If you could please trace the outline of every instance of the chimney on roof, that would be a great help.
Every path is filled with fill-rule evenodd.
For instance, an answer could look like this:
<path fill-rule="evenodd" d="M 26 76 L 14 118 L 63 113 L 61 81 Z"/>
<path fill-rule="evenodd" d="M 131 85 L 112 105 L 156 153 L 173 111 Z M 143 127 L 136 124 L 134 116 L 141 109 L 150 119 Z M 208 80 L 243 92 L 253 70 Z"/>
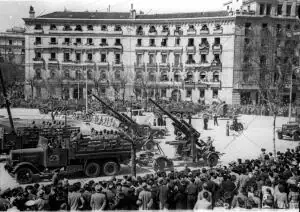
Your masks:
<path fill-rule="evenodd" d="M 133 4 L 131 4 L 130 17 L 132 19 L 136 19 L 136 11 L 137 10 L 133 9 Z"/>
<path fill-rule="evenodd" d="M 109 13 L 110 11 L 110 6 L 109 4 L 108 11 Z"/>
<path fill-rule="evenodd" d="M 29 15 L 29 17 L 33 19 L 34 17 L 35 19 L 35 12 L 33 6 L 30 6 Z"/>

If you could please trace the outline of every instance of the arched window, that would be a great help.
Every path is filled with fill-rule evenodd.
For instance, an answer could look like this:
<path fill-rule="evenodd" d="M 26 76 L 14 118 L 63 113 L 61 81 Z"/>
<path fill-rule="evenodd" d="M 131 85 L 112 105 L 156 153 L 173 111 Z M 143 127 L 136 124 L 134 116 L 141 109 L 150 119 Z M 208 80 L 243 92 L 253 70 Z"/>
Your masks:
<path fill-rule="evenodd" d="M 93 25 L 88 25 L 87 28 L 88 31 L 93 31 Z"/>
<path fill-rule="evenodd" d="M 168 77 L 168 73 L 165 71 L 161 73 L 161 81 L 168 81 L 169 80 Z"/>
<path fill-rule="evenodd" d="M 50 26 L 50 30 L 56 30 L 57 29 L 55 24 L 51 24 Z"/>
<path fill-rule="evenodd" d="M 141 26 L 140 25 L 137 29 L 137 30 L 136 34 L 139 35 L 143 35 L 143 27 Z"/>
<path fill-rule="evenodd" d="M 115 73 L 115 80 L 120 80 L 121 78 L 121 74 L 119 70 L 118 69 Z"/>
<path fill-rule="evenodd" d="M 40 69 L 36 69 L 35 72 L 35 78 L 37 79 L 41 79 L 41 70 Z"/>
<path fill-rule="evenodd" d="M 189 25 L 188 31 L 195 31 L 195 29 L 194 25 Z"/>
<path fill-rule="evenodd" d="M 219 72 L 214 72 L 213 75 L 213 82 L 219 82 Z"/>
<path fill-rule="evenodd" d="M 186 80 L 189 81 L 193 81 L 193 73 L 194 72 L 190 71 L 187 73 L 187 77 Z"/>
<path fill-rule="evenodd" d="M 122 31 L 121 25 L 116 25 L 115 27 L 115 31 Z"/>
<path fill-rule="evenodd" d="M 208 30 L 208 28 L 206 24 L 204 24 L 201 28 L 201 30 L 206 31 Z"/>
<path fill-rule="evenodd" d="M 66 79 L 70 78 L 70 71 L 68 70 L 64 70 L 64 76 Z"/>
<path fill-rule="evenodd" d="M 76 74 L 75 72 L 76 76 L 77 81 L 78 80 L 81 79 L 81 71 L 80 70 L 76 70 Z"/>
<path fill-rule="evenodd" d="M 66 26 L 65 24 L 63 30 L 66 31 L 71 31 L 72 30 L 70 25 L 67 24 Z"/>
<path fill-rule="evenodd" d="M 106 71 L 105 70 L 101 70 L 100 75 L 100 80 L 106 80 Z"/>
<path fill-rule="evenodd" d="M 176 71 L 174 74 L 174 81 L 179 82 L 181 79 L 179 71 Z"/>
<path fill-rule="evenodd" d="M 76 25 L 75 30 L 76 31 L 82 31 L 82 26 L 80 25 Z"/>
<path fill-rule="evenodd" d="M 93 71 L 89 69 L 87 72 L 87 79 L 90 80 L 91 80 L 93 75 Z"/>
<path fill-rule="evenodd" d="M 149 30 L 149 33 L 153 33 L 157 32 L 155 26 L 151 26 Z"/>
<path fill-rule="evenodd" d="M 205 72 L 201 72 L 200 75 L 200 81 L 205 81 L 206 79 L 206 73 Z"/>
<path fill-rule="evenodd" d="M 156 78 L 154 70 L 153 72 L 152 70 L 149 74 L 149 81 L 151 81 L 151 82 L 155 81 Z"/>

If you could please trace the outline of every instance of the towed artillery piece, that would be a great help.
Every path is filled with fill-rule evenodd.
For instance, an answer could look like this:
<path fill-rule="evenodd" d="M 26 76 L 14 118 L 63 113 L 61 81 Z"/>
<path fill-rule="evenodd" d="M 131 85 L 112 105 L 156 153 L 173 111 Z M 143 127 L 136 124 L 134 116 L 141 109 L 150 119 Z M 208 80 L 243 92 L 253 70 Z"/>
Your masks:
<path fill-rule="evenodd" d="M 172 170 L 173 168 L 173 162 L 166 157 L 160 146 L 158 142 L 153 139 L 155 131 L 152 131 L 149 125 L 141 125 L 137 123 L 127 115 L 118 112 L 108 105 L 103 101 L 99 98 L 93 94 L 93 97 L 103 104 L 111 113 L 116 119 L 120 121 L 119 127 L 130 134 L 134 134 L 135 139 L 133 142 L 138 156 L 137 159 L 137 164 L 144 165 L 151 163 L 153 163 L 153 167 L 155 171 L 159 171 Z"/>
<path fill-rule="evenodd" d="M 212 166 L 216 166 L 221 153 L 217 152 L 214 147 L 210 144 L 207 144 L 199 139 L 200 137 L 200 133 L 188 123 L 184 120 L 183 119 L 179 121 L 179 120 L 172 115 L 161 107 L 161 106 L 151 99 L 148 99 L 166 115 L 173 121 L 173 125 L 176 130 L 182 132 L 182 133 L 185 137 L 180 141 L 172 141 L 168 142 L 168 144 L 177 146 L 177 153 L 178 153 L 183 157 L 187 156 L 192 157 L 192 158 L 195 163 L 196 159 L 198 159 L 203 158 L 207 165 Z M 185 148 L 184 152 L 182 150 Z"/>

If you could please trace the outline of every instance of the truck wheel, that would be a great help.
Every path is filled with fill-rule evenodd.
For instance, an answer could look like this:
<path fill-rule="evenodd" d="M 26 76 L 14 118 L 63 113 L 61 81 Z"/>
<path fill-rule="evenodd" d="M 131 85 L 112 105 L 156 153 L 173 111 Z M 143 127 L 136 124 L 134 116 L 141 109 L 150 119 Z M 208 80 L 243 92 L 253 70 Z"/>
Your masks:
<path fill-rule="evenodd" d="M 218 160 L 219 158 L 217 154 L 213 153 L 211 154 L 209 154 L 207 160 L 207 164 L 211 167 L 216 166 L 218 162 Z"/>
<path fill-rule="evenodd" d="M 104 163 L 103 168 L 103 173 L 107 176 L 112 176 L 117 174 L 119 169 L 119 167 L 118 163 L 117 163 L 114 161 L 108 161 Z"/>
<path fill-rule="evenodd" d="M 278 133 L 278 139 L 283 139 L 283 137 L 282 133 Z"/>
<path fill-rule="evenodd" d="M 184 119 L 188 119 L 188 114 L 184 113 L 182 114 L 183 118 Z"/>
<path fill-rule="evenodd" d="M 176 116 L 178 119 L 181 119 L 181 113 L 177 113 Z"/>
<path fill-rule="evenodd" d="M 90 164 L 89 162 L 85 168 L 85 175 L 88 177 L 96 177 L 100 175 L 100 172 L 101 168 L 99 164 L 95 162 L 90 162 Z"/>
<path fill-rule="evenodd" d="M 154 160 L 153 164 L 153 168 L 155 172 L 162 171 L 164 171 L 168 164 L 166 159 L 164 158 L 158 158 Z"/>
<path fill-rule="evenodd" d="M 297 131 L 295 134 L 294 132 L 293 139 L 294 141 L 298 141 L 299 139 L 299 133 Z"/>
<path fill-rule="evenodd" d="M 33 173 L 30 168 L 24 167 L 25 168 L 21 168 L 16 171 L 16 179 L 18 183 L 23 184 L 27 184 L 32 182 L 33 178 Z"/>

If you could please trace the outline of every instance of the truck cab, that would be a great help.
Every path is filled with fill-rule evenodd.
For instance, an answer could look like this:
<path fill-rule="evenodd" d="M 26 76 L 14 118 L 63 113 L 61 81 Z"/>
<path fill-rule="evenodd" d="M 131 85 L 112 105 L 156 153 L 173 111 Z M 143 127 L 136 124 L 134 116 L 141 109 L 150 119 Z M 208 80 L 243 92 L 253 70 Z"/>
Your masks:
<path fill-rule="evenodd" d="M 287 124 L 283 124 L 281 128 L 282 129 L 277 130 L 278 139 L 283 139 L 284 135 L 285 137 L 289 137 L 291 138 L 295 141 L 299 141 L 300 139 L 300 130 L 299 123 L 295 122 L 288 122 Z"/>
<path fill-rule="evenodd" d="M 41 137 L 38 146 L 34 148 L 21 149 L 11 150 L 8 158 L 5 167 L 11 174 L 15 176 L 17 181 L 22 184 L 32 182 L 34 175 L 47 170 L 51 170 L 56 169 L 67 166 L 68 162 L 68 149 L 61 145 L 49 145 L 48 140 Z"/>

